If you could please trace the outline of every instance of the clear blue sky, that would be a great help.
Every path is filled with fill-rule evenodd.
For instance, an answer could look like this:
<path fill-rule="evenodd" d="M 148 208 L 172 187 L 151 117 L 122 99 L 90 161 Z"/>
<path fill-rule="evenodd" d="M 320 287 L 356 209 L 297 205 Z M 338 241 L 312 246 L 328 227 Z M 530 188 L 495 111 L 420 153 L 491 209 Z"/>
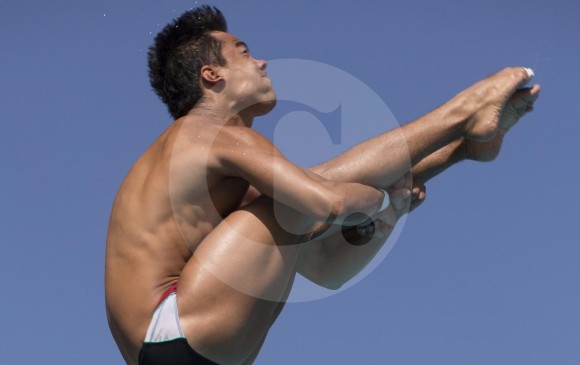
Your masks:
<path fill-rule="evenodd" d="M 302 58 L 332 65 L 348 72 L 377 93 L 401 124 L 424 114 L 480 78 L 511 64 L 533 67 L 544 90 L 534 112 L 513 129 L 498 160 L 490 164 L 463 163 L 429 183 L 427 202 L 408 218 L 398 242 L 383 262 L 369 275 L 348 290 L 321 300 L 289 304 L 273 329 L 256 364 L 577 364 L 580 359 L 580 247 L 575 237 L 580 215 L 576 187 L 580 173 L 580 106 L 577 89 L 580 78 L 579 1 L 557 1 L 365 1 L 211 1 L 227 15 L 231 31 L 249 43 L 255 56 L 268 59 Z M 150 90 L 146 70 L 146 50 L 163 25 L 197 2 L 180 0 L 76 1 L 27 1 L 5 0 L 0 3 L 0 164 L 0 240 L 3 249 L 0 258 L 0 362 L 4 364 L 119 364 L 123 362 L 106 325 L 103 289 L 105 238 L 110 207 L 119 184 L 134 161 L 171 121 L 164 107 Z M 305 147 L 295 144 L 286 151 L 290 155 Z"/>

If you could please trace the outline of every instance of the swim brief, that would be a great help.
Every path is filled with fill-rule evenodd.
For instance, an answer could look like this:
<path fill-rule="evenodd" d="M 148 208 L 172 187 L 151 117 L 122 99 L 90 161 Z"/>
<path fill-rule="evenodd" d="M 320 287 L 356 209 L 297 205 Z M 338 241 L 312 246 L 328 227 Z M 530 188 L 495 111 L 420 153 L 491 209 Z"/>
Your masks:
<path fill-rule="evenodd" d="M 214 362 L 207 359 L 195 352 L 188 343 L 184 335 L 179 322 L 179 318 L 176 300 L 176 293 L 177 285 L 173 285 L 169 290 L 164 293 L 154 313 L 142 348 L 139 354 L 139 365 L 219 365 Z"/>

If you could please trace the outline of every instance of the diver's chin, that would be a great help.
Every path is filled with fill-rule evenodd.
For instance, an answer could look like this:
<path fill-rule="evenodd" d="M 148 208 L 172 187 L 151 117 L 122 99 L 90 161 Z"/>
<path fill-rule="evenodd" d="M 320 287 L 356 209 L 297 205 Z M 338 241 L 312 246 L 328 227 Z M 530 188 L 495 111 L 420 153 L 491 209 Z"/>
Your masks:
<path fill-rule="evenodd" d="M 276 105 L 277 101 L 276 92 L 271 88 L 267 93 L 265 93 L 255 100 L 253 104 L 248 108 L 254 116 L 262 116 L 268 113 L 273 110 Z"/>
<path fill-rule="evenodd" d="M 262 116 L 267 114 L 273 110 L 276 105 L 277 101 L 277 100 L 274 96 L 274 98 L 263 101 L 255 105 L 256 110 L 255 113 L 256 116 Z"/>
<path fill-rule="evenodd" d="M 259 93 L 255 93 L 242 104 L 239 107 L 238 111 L 253 117 L 262 116 L 268 113 L 273 110 L 276 105 L 277 100 L 276 92 L 271 87 Z"/>

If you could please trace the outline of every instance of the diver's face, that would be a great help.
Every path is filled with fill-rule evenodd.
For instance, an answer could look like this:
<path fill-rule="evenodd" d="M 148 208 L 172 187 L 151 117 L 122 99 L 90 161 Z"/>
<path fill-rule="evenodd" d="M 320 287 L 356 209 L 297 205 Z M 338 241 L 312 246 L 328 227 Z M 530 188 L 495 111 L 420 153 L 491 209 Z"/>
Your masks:
<path fill-rule="evenodd" d="M 254 115 L 262 115 L 267 113 L 274 107 L 276 100 L 276 95 L 271 82 L 266 73 L 267 63 L 265 60 L 257 60 L 252 57 L 246 44 L 233 35 L 223 32 L 213 32 L 211 35 L 222 42 L 222 53 L 227 63 L 220 71 L 225 81 L 224 90 L 227 96 L 237 103 L 240 109 L 248 110 L 252 110 Z"/>

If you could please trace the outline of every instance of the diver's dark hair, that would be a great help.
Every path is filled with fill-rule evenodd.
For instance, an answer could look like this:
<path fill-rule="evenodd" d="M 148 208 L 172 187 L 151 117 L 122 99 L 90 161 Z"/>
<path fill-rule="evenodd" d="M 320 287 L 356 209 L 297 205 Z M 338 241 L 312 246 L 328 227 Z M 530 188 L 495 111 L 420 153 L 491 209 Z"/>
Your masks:
<path fill-rule="evenodd" d="M 153 45 L 149 48 L 148 57 L 149 76 L 151 85 L 157 94 L 167 106 L 171 115 L 177 119 L 187 114 L 199 100 L 202 95 L 200 76 L 201 67 L 207 64 L 225 66 L 226 62 L 221 50 L 222 46 L 221 42 L 208 34 L 213 31 L 227 31 L 227 24 L 222 12 L 215 7 L 205 5 L 186 12 L 166 26 L 156 37 Z"/>

